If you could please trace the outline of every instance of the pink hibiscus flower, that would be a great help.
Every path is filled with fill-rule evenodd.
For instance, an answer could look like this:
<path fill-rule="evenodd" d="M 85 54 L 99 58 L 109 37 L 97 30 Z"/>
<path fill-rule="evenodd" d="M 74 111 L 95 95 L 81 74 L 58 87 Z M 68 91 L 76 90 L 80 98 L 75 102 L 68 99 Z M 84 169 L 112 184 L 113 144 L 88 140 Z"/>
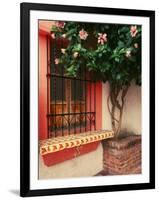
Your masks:
<path fill-rule="evenodd" d="M 54 40 L 55 38 L 55 33 L 52 33 L 51 36 Z"/>
<path fill-rule="evenodd" d="M 66 49 L 62 48 L 64 49 L 61 49 L 61 51 L 64 55 L 66 53 Z"/>
<path fill-rule="evenodd" d="M 59 59 L 57 58 L 56 57 L 54 61 L 57 66 L 59 63 Z"/>
<path fill-rule="evenodd" d="M 65 22 L 61 21 L 56 21 L 55 24 L 58 28 L 64 28 L 65 24 Z"/>
<path fill-rule="evenodd" d="M 74 52 L 73 57 L 76 58 L 78 58 L 76 57 L 80 54 L 78 52 Z"/>
<path fill-rule="evenodd" d="M 79 35 L 80 39 L 85 40 L 87 39 L 88 35 L 88 34 L 83 28 L 80 32 L 79 30 Z"/>
<path fill-rule="evenodd" d="M 135 43 L 134 46 L 136 48 L 138 48 L 139 45 L 137 44 L 139 43 Z"/>
<path fill-rule="evenodd" d="M 128 50 L 126 52 L 126 57 L 131 57 L 131 52 L 132 51 Z"/>
<path fill-rule="evenodd" d="M 62 37 L 65 38 L 66 38 L 66 34 L 62 34 Z"/>
<path fill-rule="evenodd" d="M 136 24 L 135 26 L 131 26 L 130 31 L 132 37 L 135 37 L 138 31 L 137 28 Z"/>
<path fill-rule="evenodd" d="M 103 45 L 106 41 L 107 43 L 107 34 L 106 33 L 102 34 L 103 33 L 98 33 L 99 37 L 98 35 L 98 43 L 102 44 Z"/>

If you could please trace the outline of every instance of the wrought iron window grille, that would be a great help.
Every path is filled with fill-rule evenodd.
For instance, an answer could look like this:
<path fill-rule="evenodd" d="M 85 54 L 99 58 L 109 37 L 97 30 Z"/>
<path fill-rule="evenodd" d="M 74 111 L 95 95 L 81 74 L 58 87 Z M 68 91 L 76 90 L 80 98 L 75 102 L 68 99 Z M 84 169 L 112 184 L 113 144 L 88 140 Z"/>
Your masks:
<path fill-rule="evenodd" d="M 47 65 L 47 75 L 46 73 L 47 81 L 47 116 L 48 138 L 53 137 L 63 136 L 73 134 L 77 134 L 83 132 L 89 131 L 96 130 L 96 113 L 95 109 L 96 103 L 96 85 L 95 81 L 91 79 L 86 69 L 80 71 L 79 75 L 76 77 L 71 77 L 66 75 L 64 67 L 60 64 L 55 64 L 55 59 L 59 57 L 61 48 L 66 48 L 67 43 L 66 43 L 65 39 L 53 39 L 48 36 L 47 39 L 47 58 L 48 62 Z"/>

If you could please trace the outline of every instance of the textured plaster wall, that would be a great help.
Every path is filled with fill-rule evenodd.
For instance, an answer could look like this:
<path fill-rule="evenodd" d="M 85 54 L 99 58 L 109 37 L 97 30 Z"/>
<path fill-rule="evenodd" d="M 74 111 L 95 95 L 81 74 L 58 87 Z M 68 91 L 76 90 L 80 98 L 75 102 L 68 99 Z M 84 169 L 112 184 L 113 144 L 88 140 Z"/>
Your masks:
<path fill-rule="evenodd" d="M 129 88 L 126 98 L 126 102 L 125 104 L 123 118 L 122 129 L 128 132 L 132 132 L 136 134 L 141 134 L 141 125 L 142 127 L 141 114 L 142 109 L 141 106 L 141 87 L 134 85 L 136 84 L 131 84 L 133 85 Z M 103 101 L 102 102 L 102 112 L 103 110 L 102 117 L 102 128 L 105 129 L 111 129 L 111 121 L 107 106 L 107 97 L 109 94 L 109 84 L 107 83 L 105 84 L 103 84 L 102 87 L 103 92 L 102 97 Z"/>

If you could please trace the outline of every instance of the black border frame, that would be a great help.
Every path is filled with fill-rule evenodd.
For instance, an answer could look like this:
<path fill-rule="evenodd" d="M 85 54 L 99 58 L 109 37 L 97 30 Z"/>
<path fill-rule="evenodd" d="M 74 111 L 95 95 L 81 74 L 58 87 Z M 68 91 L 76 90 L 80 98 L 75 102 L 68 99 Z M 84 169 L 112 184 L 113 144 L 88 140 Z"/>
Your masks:
<path fill-rule="evenodd" d="M 88 193 L 104 192 L 113 191 L 133 190 L 146 189 L 155 189 L 155 11 L 143 10 L 120 9 L 114 8 L 92 7 L 65 5 L 42 4 L 30 3 L 20 3 L 20 27 L 21 25 L 20 34 L 20 47 L 21 51 L 20 58 L 20 103 L 21 101 L 20 108 L 20 196 L 25 197 L 32 196 L 55 195 L 65 194 Z M 30 46 L 29 41 L 30 43 L 30 11 L 32 10 L 50 11 L 71 12 L 83 13 L 106 14 L 115 15 L 132 16 L 149 17 L 150 21 L 150 81 L 150 118 L 149 116 L 150 124 L 150 175 L 150 179 L 149 183 L 129 184 L 102 186 L 77 187 L 69 188 L 51 189 L 47 189 L 31 190 L 30 187 L 30 134 L 30 83 Z"/>

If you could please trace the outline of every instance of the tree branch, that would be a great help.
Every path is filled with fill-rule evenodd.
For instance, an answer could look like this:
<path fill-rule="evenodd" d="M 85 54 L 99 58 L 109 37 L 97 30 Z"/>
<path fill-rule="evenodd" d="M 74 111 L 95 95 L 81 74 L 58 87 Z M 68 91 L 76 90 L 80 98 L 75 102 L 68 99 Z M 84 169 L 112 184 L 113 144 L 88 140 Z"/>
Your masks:
<path fill-rule="evenodd" d="M 112 118 L 118 123 L 119 123 L 119 119 L 118 121 L 112 114 L 110 110 L 109 102 L 110 100 L 110 94 L 107 98 L 107 104 L 108 110 Z"/>
<path fill-rule="evenodd" d="M 123 89 L 121 98 L 122 102 L 122 108 L 124 106 L 125 98 L 126 95 L 128 91 L 129 87 L 129 85 L 127 85 L 125 89 Z"/>
<path fill-rule="evenodd" d="M 116 107 L 120 110 L 121 108 L 121 106 L 118 100 L 117 100 L 120 90 L 119 88 L 114 87 L 111 92 L 112 96 L 112 99 L 111 99 L 114 103 Z"/>

